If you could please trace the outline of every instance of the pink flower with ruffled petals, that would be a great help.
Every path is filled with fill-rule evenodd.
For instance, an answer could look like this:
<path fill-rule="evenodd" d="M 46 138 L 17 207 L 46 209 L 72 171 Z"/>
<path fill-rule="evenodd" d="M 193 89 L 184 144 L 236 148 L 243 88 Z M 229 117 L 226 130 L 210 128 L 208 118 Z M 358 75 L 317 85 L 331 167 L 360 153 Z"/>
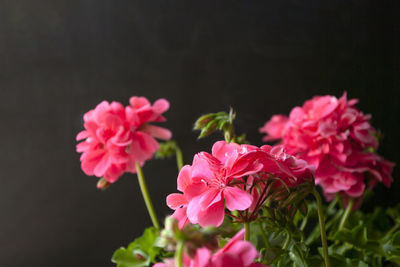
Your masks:
<path fill-rule="evenodd" d="M 212 225 L 217 226 L 221 225 L 224 218 L 224 213 L 225 205 L 230 210 L 245 210 L 252 204 L 252 196 L 247 192 L 235 184 L 238 183 L 243 183 L 242 177 L 256 173 L 261 170 L 262 166 L 257 160 L 253 160 L 256 156 L 258 152 L 258 148 L 247 145 L 241 145 L 220 141 L 215 143 L 212 149 L 212 154 L 204 152 L 195 155 L 192 166 L 185 166 L 181 171 L 178 177 L 178 189 L 185 194 L 172 194 L 168 196 L 167 201 L 169 206 L 174 209 L 186 209 L 186 213 L 187 217 L 191 223 L 198 223 L 202 226 Z M 179 219 L 181 226 L 184 216 Z"/>
<path fill-rule="evenodd" d="M 226 208 L 231 211 L 247 211 L 240 216 L 240 220 L 251 221 L 257 218 L 258 212 L 272 191 L 265 188 L 273 183 L 276 190 L 298 185 L 307 182 L 312 182 L 314 168 L 305 162 L 285 153 L 281 147 L 264 146 L 260 148 L 249 145 L 241 145 L 234 143 L 227 143 L 223 141 L 217 141 L 212 148 L 212 154 L 201 152 L 194 156 L 192 165 L 187 165 L 183 167 L 178 176 L 178 190 L 183 193 L 172 193 L 167 198 L 167 205 L 175 211 L 173 215 L 179 222 L 180 229 L 189 222 L 195 224 L 197 223 L 204 227 L 209 225 L 218 226 L 223 223 Z"/>
<path fill-rule="evenodd" d="M 152 106 L 145 97 L 131 97 L 129 106 L 125 108 L 122 104 L 115 102 L 109 103 L 106 101 L 101 102 L 96 108 L 87 112 L 83 117 L 85 130 L 80 132 L 76 137 L 77 141 L 84 140 L 76 146 L 76 150 L 81 153 L 81 166 L 83 171 L 88 175 L 94 175 L 98 177 L 103 177 L 107 182 L 114 183 L 125 172 L 136 173 L 135 163 L 144 164 L 146 160 L 150 159 L 158 148 L 158 143 L 154 138 L 168 140 L 171 136 L 170 130 L 147 124 L 150 122 L 166 121 L 162 115 L 169 107 L 169 103 L 164 99 L 159 99 Z"/>
<path fill-rule="evenodd" d="M 391 175 L 394 164 L 385 160 L 371 151 L 378 149 L 378 141 L 375 136 L 376 132 L 370 123 L 371 115 L 365 115 L 355 107 L 357 99 L 347 100 L 346 93 L 339 99 L 333 96 L 317 96 L 310 100 L 306 101 L 302 107 L 295 107 L 288 117 L 281 115 L 275 115 L 259 131 L 266 134 L 265 141 L 281 139 L 283 145 L 287 152 L 312 164 L 316 167 L 315 178 L 316 183 L 321 185 L 327 197 L 338 192 L 345 196 L 355 198 L 362 196 L 366 186 L 373 187 L 378 182 L 383 182 L 386 186 L 390 186 L 392 179 Z"/>
<path fill-rule="evenodd" d="M 186 267 L 223 267 L 227 266 L 236 267 L 268 267 L 267 265 L 263 265 L 258 263 L 254 263 L 254 261 L 259 255 L 255 247 L 249 242 L 243 241 L 244 235 L 244 230 L 241 230 L 221 249 L 214 254 L 208 249 L 204 247 L 197 249 L 193 260 L 186 255 L 183 256 L 183 265 Z M 175 263 L 174 259 L 167 259 L 162 263 L 157 263 L 154 267 L 174 267 Z"/>

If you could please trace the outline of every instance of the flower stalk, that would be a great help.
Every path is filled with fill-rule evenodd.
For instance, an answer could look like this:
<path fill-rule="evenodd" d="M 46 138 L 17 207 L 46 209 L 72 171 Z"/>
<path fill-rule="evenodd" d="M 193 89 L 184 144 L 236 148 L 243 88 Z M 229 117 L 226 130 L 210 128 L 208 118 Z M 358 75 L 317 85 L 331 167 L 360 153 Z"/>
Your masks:
<path fill-rule="evenodd" d="M 320 196 L 318 192 L 314 187 L 312 191 L 312 192 L 315 197 L 317 202 L 317 206 L 318 216 L 320 226 L 321 238 L 322 248 L 323 246 L 324 259 L 326 267 L 330 267 L 328 252 L 328 249 L 326 236 L 325 227 L 324 217 L 322 207 L 322 201 Z"/>
<path fill-rule="evenodd" d="M 177 146 L 176 149 L 176 159 L 178 170 L 179 171 L 181 170 L 184 164 L 183 161 L 183 157 L 181 149 Z"/>
<path fill-rule="evenodd" d="M 250 239 L 250 222 L 246 222 L 248 221 L 244 222 L 245 234 L 244 239 L 245 241 L 249 241 Z"/>
<path fill-rule="evenodd" d="M 182 240 L 178 242 L 175 253 L 175 266 L 179 267 L 183 267 L 183 257 L 184 243 Z"/>
<path fill-rule="evenodd" d="M 160 225 L 157 218 L 151 199 L 146 185 L 145 180 L 142 169 L 139 163 L 137 161 L 136 164 L 137 175 L 141 191 L 148 211 L 151 218 L 153 224 L 155 228 L 159 230 L 160 229 Z"/>
<path fill-rule="evenodd" d="M 344 227 L 350 214 L 353 207 L 354 202 L 353 199 L 350 199 L 344 213 L 342 218 L 340 222 L 338 230 L 342 230 Z"/>

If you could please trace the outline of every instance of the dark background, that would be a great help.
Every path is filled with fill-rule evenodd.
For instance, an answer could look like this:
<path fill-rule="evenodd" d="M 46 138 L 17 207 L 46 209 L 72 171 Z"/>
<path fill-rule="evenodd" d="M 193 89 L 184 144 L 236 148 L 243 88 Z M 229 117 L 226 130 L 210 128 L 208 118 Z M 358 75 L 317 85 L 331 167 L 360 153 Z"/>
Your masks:
<path fill-rule="evenodd" d="M 372 124 L 385 134 L 379 152 L 388 159 L 399 162 L 399 21 L 397 17 L 400 11 L 398 1 L 319 1 L 149 1 L 85 1 L 32 1 L 0 0 L 0 162 L 1 166 L 0 203 L 0 266 L 112 266 L 110 259 L 114 250 L 134 239 L 151 223 L 142 201 L 136 178 L 133 174 L 125 175 L 105 192 L 96 190 L 96 177 L 86 177 L 80 168 L 79 156 L 75 151 L 75 136 L 82 128 L 82 115 L 102 100 L 116 100 L 127 104 L 131 95 L 144 95 L 152 101 L 165 96 L 171 103 L 171 109 L 166 114 L 168 120 L 165 126 L 171 129 L 183 149 L 185 161 L 190 162 L 195 152 L 210 150 L 210 146 L 219 136 L 196 142 L 196 134 L 191 129 L 193 121 L 202 113 L 226 110 L 231 106 L 237 111 L 237 132 L 247 132 L 250 141 L 261 146 L 261 136 L 257 129 L 275 113 L 289 113 L 290 109 L 316 94 L 332 94 L 339 97 L 346 90 L 350 98 L 360 98 L 359 108 L 373 115 Z M 144 170 L 160 219 L 171 211 L 165 205 L 165 195 L 176 191 L 176 166 L 173 160 L 147 162 Z M 389 206 L 399 202 L 399 168 L 395 168 L 395 181 L 390 191 L 381 185 L 377 186 L 374 203 Z"/>

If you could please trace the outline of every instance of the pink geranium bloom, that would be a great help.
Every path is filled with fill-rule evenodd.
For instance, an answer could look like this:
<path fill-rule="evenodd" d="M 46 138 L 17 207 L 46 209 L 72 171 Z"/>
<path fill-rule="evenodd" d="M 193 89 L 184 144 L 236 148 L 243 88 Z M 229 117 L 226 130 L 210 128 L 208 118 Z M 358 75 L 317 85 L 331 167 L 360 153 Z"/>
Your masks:
<path fill-rule="evenodd" d="M 317 184 L 321 185 L 327 197 L 338 192 L 352 198 L 361 197 L 367 185 L 370 189 L 378 182 L 383 182 L 386 186 L 390 186 L 392 179 L 391 175 L 394 164 L 384 160 L 373 152 L 378 148 L 378 141 L 375 136 L 376 132 L 370 123 L 371 115 L 365 115 L 355 107 L 357 99 L 347 100 L 346 93 L 339 99 L 333 96 L 317 96 L 310 100 L 306 101 L 302 107 L 295 107 L 288 117 L 281 115 L 275 115 L 259 131 L 267 134 L 265 141 L 280 139 L 288 153 L 305 160 L 316 167 L 315 180 Z"/>
<path fill-rule="evenodd" d="M 152 106 L 145 97 L 131 97 L 129 106 L 125 108 L 122 104 L 115 102 L 109 103 L 106 101 L 101 102 L 96 108 L 87 112 L 83 117 L 85 130 L 80 132 L 76 137 L 77 141 L 84 140 L 76 146 L 77 152 L 81 152 L 81 166 L 83 171 L 88 175 L 94 175 L 98 177 L 104 177 L 105 180 L 111 183 L 115 182 L 124 172 L 136 173 L 135 163 L 144 164 L 146 160 L 150 159 L 158 148 L 158 143 L 154 138 L 164 139 L 165 140 L 171 137 L 170 131 L 166 129 L 148 124 L 148 122 L 153 122 L 164 121 L 165 119 L 162 115 L 169 107 L 169 103 L 164 99 L 159 99 Z"/>
<path fill-rule="evenodd" d="M 191 223 L 198 223 L 202 226 L 214 225 L 219 226 L 223 222 L 225 205 L 230 210 L 244 210 L 250 207 L 252 200 L 252 196 L 247 192 L 238 186 L 237 183 L 243 183 L 242 177 L 256 173 L 261 170 L 262 164 L 255 160 L 258 152 L 256 147 L 247 145 L 240 145 L 233 143 L 229 144 L 223 141 L 215 142 L 211 154 L 204 152 L 195 155 L 192 166 L 185 166 L 181 171 L 178 177 L 178 190 L 184 193 L 183 195 L 177 194 L 172 194 L 168 196 L 167 201 L 169 206 L 174 209 L 181 208 L 187 208 L 186 215 Z M 181 217 L 180 225 L 185 218 Z"/>
<path fill-rule="evenodd" d="M 241 215 L 241 219 L 252 220 L 257 217 L 259 209 L 267 198 L 267 193 L 273 193 L 265 187 L 271 178 L 275 180 L 274 188 L 295 186 L 305 182 L 312 182 L 314 168 L 309 165 L 303 160 L 299 160 L 285 153 L 281 147 L 264 146 L 260 148 L 249 145 L 241 145 L 234 143 L 227 143 L 223 141 L 218 141 L 213 145 L 212 154 L 202 152 L 195 155 L 192 165 L 187 165 L 183 167 L 178 176 L 178 190 L 183 193 L 172 193 L 167 198 L 167 205 L 175 211 L 173 215 L 179 222 L 180 229 L 189 222 L 195 224 L 197 223 L 204 227 L 209 225 L 218 226 L 223 223 L 226 208 L 231 211 L 237 210 L 241 211 L 248 210 L 245 215 Z"/>
<path fill-rule="evenodd" d="M 266 267 L 268 266 L 257 263 L 254 263 L 254 261 L 259 255 L 255 247 L 249 242 L 243 241 L 244 235 L 244 230 L 241 230 L 221 249 L 214 254 L 208 249 L 204 247 L 197 249 L 195 257 L 192 259 L 185 255 L 184 254 L 183 261 L 183 265 L 186 267 L 223 267 L 227 266 L 232 267 Z M 162 263 L 157 263 L 154 267 L 175 267 L 175 263 L 174 259 L 167 259 Z"/>

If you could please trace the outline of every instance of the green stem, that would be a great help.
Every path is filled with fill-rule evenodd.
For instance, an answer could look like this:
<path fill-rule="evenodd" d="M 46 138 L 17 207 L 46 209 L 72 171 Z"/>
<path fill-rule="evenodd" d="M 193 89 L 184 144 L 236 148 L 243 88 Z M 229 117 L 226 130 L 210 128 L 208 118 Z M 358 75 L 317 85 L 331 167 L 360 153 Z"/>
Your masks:
<path fill-rule="evenodd" d="M 263 226 L 261 222 L 262 221 L 258 221 L 258 223 L 262 237 L 265 244 L 265 247 L 268 248 L 270 247 L 269 241 L 265 231 L 263 228 Z"/>
<path fill-rule="evenodd" d="M 176 158 L 178 170 L 179 172 L 182 169 L 183 165 L 183 157 L 181 149 L 178 147 L 176 147 Z"/>
<path fill-rule="evenodd" d="M 353 199 L 350 199 L 344 213 L 342 218 L 340 222 L 338 230 L 344 229 L 342 228 L 344 227 L 351 212 L 353 205 Z"/>
<path fill-rule="evenodd" d="M 145 181 L 142 169 L 138 162 L 136 162 L 136 167 L 137 175 L 141 191 L 148 211 L 151 218 L 153 224 L 156 229 L 160 229 L 160 227 L 154 208 L 152 203 L 150 197 Z"/>
<path fill-rule="evenodd" d="M 287 237 L 285 241 L 284 245 L 282 249 L 285 250 L 287 250 L 290 244 L 291 239 L 291 235 L 288 231 L 287 233 Z"/>
<path fill-rule="evenodd" d="M 175 255 L 175 266 L 180 267 L 184 266 L 183 265 L 183 255 L 184 243 L 183 241 L 179 241 L 176 248 Z"/>
<path fill-rule="evenodd" d="M 250 239 L 250 223 L 248 222 L 244 222 L 245 234 L 244 239 L 245 241 L 249 241 Z"/>
<path fill-rule="evenodd" d="M 301 225 L 300 226 L 300 231 L 304 231 L 305 228 L 307 224 L 309 217 L 309 212 L 308 212 L 302 221 Z"/>
<path fill-rule="evenodd" d="M 321 242 L 323 247 L 324 257 L 326 267 L 330 267 L 328 252 L 327 240 L 326 239 L 325 225 L 323 212 L 322 207 L 322 200 L 318 192 L 314 187 L 312 192 L 315 197 L 317 202 L 317 206 L 319 222 L 320 226 L 321 234 Z"/>
<path fill-rule="evenodd" d="M 291 238 L 291 234 L 287 231 L 286 230 L 287 236 L 285 242 L 282 248 L 284 251 L 288 249 L 290 244 Z M 277 266 L 277 267 L 281 267 L 282 262 L 282 258 L 278 261 Z"/>

